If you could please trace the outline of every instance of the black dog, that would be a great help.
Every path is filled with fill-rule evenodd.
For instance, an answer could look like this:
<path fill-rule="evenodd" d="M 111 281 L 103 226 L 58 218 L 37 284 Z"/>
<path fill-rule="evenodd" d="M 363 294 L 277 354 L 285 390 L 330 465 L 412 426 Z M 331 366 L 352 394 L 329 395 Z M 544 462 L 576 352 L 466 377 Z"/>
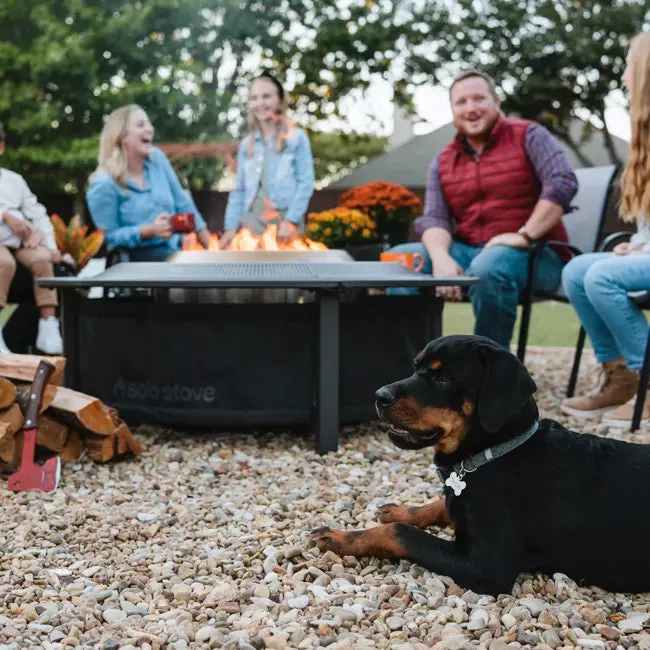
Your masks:
<path fill-rule="evenodd" d="M 520 572 L 564 573 L 581 583 L 619 592 L 650 591 L 650 568 L 648 546 L 650 542 L 650 518 L 644 507 L 646 490 L 650 491 L 650 445 L 632 444 L 569 431 L 551 419 L 538 420 L 538 410 L 534 400 L 535 382 L 517 358 L 484 337 L 448 336 L 433 341 L 418 355 L 413 376 L 378 389 L 375 397 L 379 416 L 391 423 L 390 439 L 401 449 L 419 449 L 433 445 L 436 465 L 444 485 L 445 500 L 417 508 L 386 506 L 379 512 L 383 525 L 366 530 L 347 531 L 322 528 L 311 533 L 320 548 L 345 555 L 405 558 L 437 573 L 454 578 L 461 586 L 486 594 L 508 593 Z M 447 541 L 425 532 L 422 527 L 450 522 L 455 526 L 455 541 Z"/>

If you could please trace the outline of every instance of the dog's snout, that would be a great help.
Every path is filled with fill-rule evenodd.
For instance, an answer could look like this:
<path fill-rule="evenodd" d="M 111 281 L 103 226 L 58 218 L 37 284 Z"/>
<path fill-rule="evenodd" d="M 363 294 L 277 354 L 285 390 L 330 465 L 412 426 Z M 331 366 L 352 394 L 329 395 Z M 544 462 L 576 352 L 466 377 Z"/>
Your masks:
<path fill-rule="evenodd" d="M 376 401 L 381 407 L 386 408 L 390 407 L 397 399 L 397 398 L 393 391 L 389 387 L 385 386 L 377 390 L 375 394 Z"/>

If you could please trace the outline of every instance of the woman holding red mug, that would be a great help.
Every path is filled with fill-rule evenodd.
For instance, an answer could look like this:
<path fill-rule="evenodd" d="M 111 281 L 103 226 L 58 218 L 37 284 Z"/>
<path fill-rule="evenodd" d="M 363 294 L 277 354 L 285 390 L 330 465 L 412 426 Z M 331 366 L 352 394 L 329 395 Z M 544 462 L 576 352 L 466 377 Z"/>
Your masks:
<path fill-rule="evenodd" d="M 195 231 L 200 242 L 206 249 L 209 244 L 209 230 L 189 194 L 182 186 L 174 170 L 163 152 L 152 145 L 154 129 L 145 111 L 137 105 L 128 105 L 117 109 L 108 116 L 101 134 L 97 169 L 91 177 L 86 199 L 93 221 L 98 228 L 104 229 L 108 249 L 122 248 L 127 250 L 132 261 L 164 261 L 174 252 L 181 248 L 181 233 Z"/>

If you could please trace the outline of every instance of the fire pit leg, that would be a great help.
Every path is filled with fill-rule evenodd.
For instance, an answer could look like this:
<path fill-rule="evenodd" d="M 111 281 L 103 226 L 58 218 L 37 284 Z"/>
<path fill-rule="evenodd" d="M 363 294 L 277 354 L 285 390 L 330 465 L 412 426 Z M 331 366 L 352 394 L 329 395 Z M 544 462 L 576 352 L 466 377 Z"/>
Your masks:
<path fill-rule="evenodd" d="M 319 306 L 319 332 L 316 399 L 316 445 L 318 453 L 322 454 L 338 450 L 339 420 L 339 294 L 338 290 L 331 291 L 321 290 L 316 293 Z"/>

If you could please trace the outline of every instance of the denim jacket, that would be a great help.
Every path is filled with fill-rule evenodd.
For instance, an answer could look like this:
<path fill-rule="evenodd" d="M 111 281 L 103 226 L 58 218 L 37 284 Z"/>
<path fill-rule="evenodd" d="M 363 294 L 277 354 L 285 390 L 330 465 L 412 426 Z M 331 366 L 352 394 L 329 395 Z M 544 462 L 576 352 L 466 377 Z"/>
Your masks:
<path fill-rule="evenodd" d="M 196 231 L 206 228 L 206 224 L 189 193 L 182 186 L 172 166 L 165 155 L 160 149 L 152 147 L 150 159 L 145 161 L 144 172 L 145 186 L 141 187 L 129 179 L 126 188 L 121 188 L 108 173 L 102 172 L 91 180 L 86 196 L 87 204 L 93 221 L 97 228 L 104 229 L 108 249 L 119 247 L 130 248 L 166 247 L 172 250 L 180 249 L 181 244 L 180 234 L 174 234 L 167 240 L 155 237 L 144 241 L 141 237 L 140 229 L 143 224 L 152 222 L 159 213 L 193 212 L 195 216 Z"/>
<path fill-rule="evenodd" d="M 273 146 L 269 152 L 269 183 L 268 187 L 269 199 L 279 211 L 286 211 L 286 219 L 299 226 L 303 224 L 305 213 L 314 190 L 314 165 L 309 141 L 304 131 L 297 127 L 281 152 L 277 153 Z M 242 217 L 252 206 L 260 184 L 264 151 L 264 144 L 260 133 L 256 131 L 253 157 L 248 156 L 248 138 L 244 138 L 240 144 L 238 156 L 236 183 L 229 196 L 224 221 L 225 230 L 236 230 L 239 226 Z"/>

